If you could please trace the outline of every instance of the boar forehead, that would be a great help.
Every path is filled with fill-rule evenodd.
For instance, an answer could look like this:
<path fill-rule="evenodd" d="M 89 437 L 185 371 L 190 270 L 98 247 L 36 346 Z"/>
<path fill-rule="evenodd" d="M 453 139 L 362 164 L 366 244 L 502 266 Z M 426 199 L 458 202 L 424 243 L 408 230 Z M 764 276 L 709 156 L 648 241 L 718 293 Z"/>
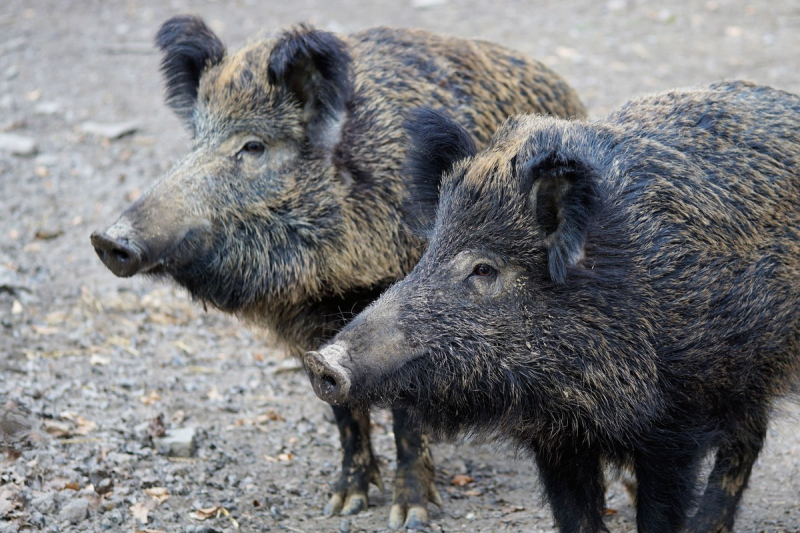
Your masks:
<path fill-rule="evenodd" d="M 269 84 L 268 73 L 270 43 L 261 41 L 250 45 L 227 57 L 223 61 L 207 70 L 200 83 L 197 109 L 195 113 L 195 126 L 198 134 L 209 133 L 248 131 L 261 134 L 267 139 L 303 139 L 303 126 L 299 107 L 285 91 Z"/>

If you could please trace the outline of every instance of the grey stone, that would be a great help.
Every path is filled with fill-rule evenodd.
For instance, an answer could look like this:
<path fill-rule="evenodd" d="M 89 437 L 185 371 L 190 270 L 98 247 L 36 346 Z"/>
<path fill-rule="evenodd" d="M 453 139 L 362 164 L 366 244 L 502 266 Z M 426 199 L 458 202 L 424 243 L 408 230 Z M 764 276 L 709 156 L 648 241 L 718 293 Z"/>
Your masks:
<path fill-rule="evenodd" d="M 53 115 L 58 114 L 62 111 L 62 107 L 60 103 L 53 101 L 45 101 L 37 104 L 34 109 L 34 113 L 41 115 Z"/>
<path fill-rule="evenodd" d="M 32 138 L 16 134 L 8 133 L 0 133 L 0 151 L 10 152 L 11 154 L 25 156 L 36 154 L 37 148 L 36 141 Z"/>
<path fill-rule="evenodd" d="M 77 525 L 86 519 L 88 514 L 88 501 L 83 498 L 76 498 L 67 503 L 58 514 L 59 520 L 63 521 L 67 521 L 73 525 Z"/>
<path fill-rule="evenodd" d="M 81 124 L 80 129 L 85 133 L 99 136 L 111 139 L 116 139 L 132 133 L 139 129 L 139 124 L 135 121 L 129 121 L 113 123 L 101 123 L 92 121 L 88 121 Z"/>
<path fill-rule="evenodd" d="M 196 429 L 193 427 L 185 427 L 168 430 L 164 437 L 154 439 L 154 444 L 160 453 L 165 453 L 169 456 L 174 457 L 193 457 L 196 451 Z"/>

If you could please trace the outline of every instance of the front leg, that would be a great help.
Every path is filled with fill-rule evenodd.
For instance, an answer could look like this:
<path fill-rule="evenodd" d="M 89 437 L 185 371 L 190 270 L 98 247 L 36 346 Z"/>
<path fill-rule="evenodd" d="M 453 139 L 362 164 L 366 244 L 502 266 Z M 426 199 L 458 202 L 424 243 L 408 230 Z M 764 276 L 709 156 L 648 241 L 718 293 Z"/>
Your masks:
<path fill-rule="evenodd" d="M 332 494 L 328 503 L 325 507 L 324 513 L 329 516 L 339 513 L 346 515 L 355 514 L 368 508 L 368 492 L 369 484 L 373 483 L 383 491 L 383 486 L 378 466 L 372 451 L 370 437 L 370 420 L 368 412 L 354 411 L 347 408 L 332 406 L 337 425 L 340 433 L 340 438 L 343 450 L 342 468 L 339 480 L 332 486 Z"/>
<path fill-rule="evenodd" d="M 607 531 L 603 521 L 605 506 L 605 490 L 603 473 L 599 454 L 589 450 L 579 450 L 569 444 L 558 449 L 538 450 L 536 454 L 536 460 L 547 498 L 552 510 L 558 530 L 562 533 L 592 533 Z"/>
<path fill-rule="evenodd" d="M 768 417 L 766 413 L 755 413 L 746 418 L 744 422 L 730 430 L 730 440 L 722 444 L 717 451 L 715 464 L 710 476 L 697 513 L 690 521 L 687 530 L 692 533 L 732 533 L 735 515 L 740 499 L 749 479 L 753 465 L 763 445 L 766 434 Z"/>
<path fill-rule="evenodd" d="M 397 451 L 397 469 L 394 486 L 393 503 L 388 524 L 391 529 L 410 528 L 418 528 L 428 522 L 427 503 L 432 502 L 441 507 L 441 499 L 434 482 L 434 462 L 429 446 L 428 437 L 420 432 L 418 428 L 411 421 L 407 411 L 401 408 L 393 408 L 394 432 Z"/>
<path fill-rule="evenodd" d="M 642 448 L 634 454 L 634 465 L 638 486 L 636 499 L 637 513 L 637 525 L 639 533 L 677 533 L 685 526 L 687 515 L 693 501 L 701 462 L 703 455 L 699 449 L 682 449 L 681 444 L 670 440 L 669 436 L 664 436 L 659 444 L 647 446 L 647 453 Z"/>

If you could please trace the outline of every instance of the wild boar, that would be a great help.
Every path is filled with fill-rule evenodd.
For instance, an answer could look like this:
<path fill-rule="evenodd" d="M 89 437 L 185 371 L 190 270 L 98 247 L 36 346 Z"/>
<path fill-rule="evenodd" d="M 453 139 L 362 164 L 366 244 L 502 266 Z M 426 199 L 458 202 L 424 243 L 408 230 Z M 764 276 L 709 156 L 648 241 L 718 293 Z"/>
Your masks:
<path fill-rule="evenodd" d="M 510 118 L 480 153 L 467 132 L 441 113 L 420 111 L 411 125 L 415 227 L 431 240 L 416 268 L 352 321 L 326 347 L 303 358 L 317 395 L 331 403 L 354 407 L 384 403 L 409 407 L 425 428 L 447 436 L 465 431 L 498 435 L 532 453 L 560 532 L 604 532 L 604 465 L 618 465 L 635 473 L 638 530 L 644 532 L 731 532 L 738 503 L 765 438 L 771 406 L 797 384 L 800 366 L 800 97 L 744 82 L 728 82 L 634 99 L 604 119 L 591 122 L 529 116 Z M 716 459 L 704 492 L 700 495 L 702 460 L 713 453 Z"/>
<path fill-rule="evenodd" d="M 175 280 L 197 300 L 238 316 L 268 332 L 297 357 L 328 339 L 353 315 L 411 269 L 420 255 L 424 242 L 402 229 L 401 209 L 406 187 L 401 169 L 404 156 L 403 112 L 420 105 L 437 106 L 463 125 L 483 143 L 507 116 L 522 112 L 547 113 L 563 117 L 582 117 L 586 111 L 573 90 L 557 75 L 538 62 L 491 43 L 436 36 L 428 32 L 377 28 L 342 37 L 304 25 L 282 32 L 277 38 L 254 41 L 231 55 L 199 17 L 181 16 L 166 21 L 156 38 L 162 52 L 168 105 L 186 122 L 194 137 L 190 153 L 128 209 L 109 229 L 92 234 L 92 243 L 101 259 L 116 276 L 144 275 Z M 427 438 L 411 426 L 403 410 L 393 410 L 399 461 L 389 526 L 416 525 L 427 520 L 427 501 L 438 501 Z M 344 450 L 340 476 L 325 512 L 351 514 L 366 508 L 368 483 L 382 484 L 370 443 L 368 413 L 334 408 Z"/>

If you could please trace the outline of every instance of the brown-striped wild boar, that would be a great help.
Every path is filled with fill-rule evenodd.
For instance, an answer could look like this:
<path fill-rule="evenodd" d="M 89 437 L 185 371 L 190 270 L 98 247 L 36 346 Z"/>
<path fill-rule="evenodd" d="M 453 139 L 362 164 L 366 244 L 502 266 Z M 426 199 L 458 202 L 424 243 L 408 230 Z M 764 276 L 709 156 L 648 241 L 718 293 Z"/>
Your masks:
<path fill-rule="evenodd" d="M 405 109 L 434 105 L 465 126 L 482 143 L 507 116 L 522 112 L 545 113 L 565 117 L 582 117 L 586 111 L 569 85 L 542 64 L 491 43 L 442 37 L 421 31 L 378 28 L 342 37 L 304 25 L 281 33 L 277 38 L 253 42 L 231 54 L 199 18 L 181 15 L 164 23 L 156 40 L 162 51 L 168 103 L 188 125 L 194 137 L 189 154 L 105 231 L 92 234 L 92 243 L 104 263 L 118 276 L 146 275 L 175 280 L 200 301 L 239 316 L 267 330 L 292 353 L 299 356 L 333 336 L 346 320 L 410 270 L 421 254 L 422 241 L 402 228 L 400 211 L 406 187 L 401 168 L 405 153 L 403 119 Z M 390 526 L 416 525 L 427 520 L 427 501 L 438 502 L 427 439 L 413 427 L 402 409 L 393 410 L 398 459 Z M 370 443 L 368 414 L 344 408 L 334 408 L 344 450 L 341 477 L 334 486 L 326 512 L 350 514 L 366 508 L 369 482 L 382 484 Z"/>
<path fill-rule="evenodd" d="M 798 383 L 800 364 L 800 97 L 739 81 L 634 99 L 601 121 L 572 121 L 522 115 L 506 122 L 483 152 L 478 153 L 468 133 L 442 114 L 422 110 L 410 126 L 418 227 L 430 237 L 429 246 L 414 270 L 346 326 L 329 345 L 303 359 L 318 396 L 337 405 L 389 404 L 410 407 L 426 427 L 450 436 L 464 430 L 497 434 L 532 452 L 560 532 L 604 531 L 604 463 L 632 469 L 637 481 L 637 524 L 640 532 L 730 532 L 735 511 L 765 437 L 771 405 Z M 716 459 L 704 492 L 698 490 L 703 459 L 712 452 Z M 449 158 L 429 158 L 431 145 L 448 147 Z"/>

